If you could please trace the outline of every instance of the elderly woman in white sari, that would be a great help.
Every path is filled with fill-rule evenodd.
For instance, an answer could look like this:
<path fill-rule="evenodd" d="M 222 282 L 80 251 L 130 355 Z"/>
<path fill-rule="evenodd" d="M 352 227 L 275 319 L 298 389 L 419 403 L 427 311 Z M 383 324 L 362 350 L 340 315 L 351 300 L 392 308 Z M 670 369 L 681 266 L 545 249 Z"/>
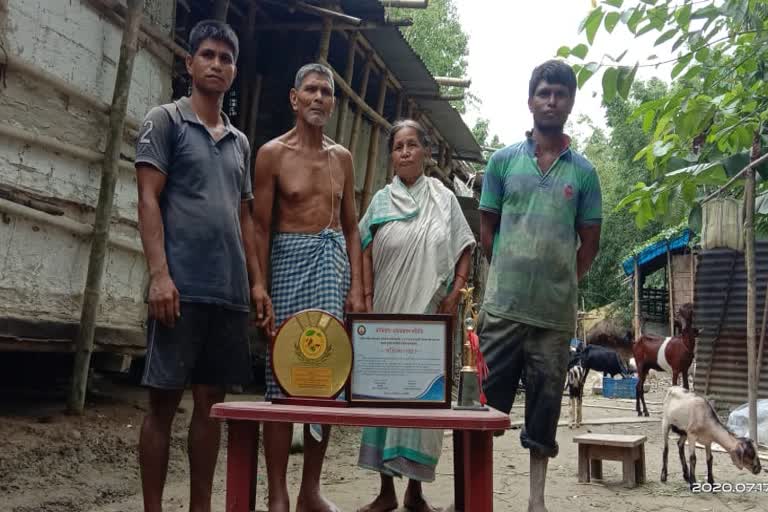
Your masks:
<path fill-rule="evenodd" d="M 438 180 L 424 175 L 425 162 L 430 156 L 430 143 L 424 128 L 414 120 L 404 120 L 394 124 L 389 137 L 389 148 L 395 172 L 392 183 L 376 193 L 359 225 L 363 248 L 363 281 L 367 309 L 375 313 L 456 314 L 460 300 L 460 290 L 465 286 L 475 239 L 454 194 Z M 380 428 L 366 428 L 363 432 L 359 458 L 359 466 L 381 473 L 381 487 L 378 496 L 359 512 L 384 512 L 398 509 L 398 501 L 392 477 L 407 477 L 409 481 L 404 497 L 404 507 L 415 512 L 430 512 L 435 511 L 424 498 L 421 483 L 433 481 L 442 446 L 443 432 L 435 430 Z"/>

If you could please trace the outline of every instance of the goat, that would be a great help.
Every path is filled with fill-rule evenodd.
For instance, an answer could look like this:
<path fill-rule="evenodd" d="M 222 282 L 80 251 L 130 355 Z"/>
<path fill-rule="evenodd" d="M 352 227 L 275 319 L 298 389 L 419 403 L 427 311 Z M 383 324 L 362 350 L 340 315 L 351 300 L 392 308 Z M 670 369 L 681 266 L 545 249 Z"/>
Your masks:
<path fill-rule="evenodd" d="M 681 328 L 680 335 L 664 338 L 652 335 L 643 335 L 633 342 L 632 350 L 637 367 L 638 381 L 636 388 L 636 408 L 638 416 L 649 416 L 644 396 L 644 386 L 645 380 L 650 370 L 671 372 L 673 385 L 677 386 L 680 375 L 682 375 L 684 388 L 689 390 L 688 372 L 694 357 L 696 331 L 693 327 L 693 306 L 689 302 L 681 306 L 678 312 L 678 317 Z"/>
<path fill-rule="evenodd" d="M 581 426 L 583 388 L 590 370 L 600 371 L 611 376 L 619 374 L 626 378 L 629 374 L 617 353 L 613 350 L 598 346 L 588 345 L 580 350 L 573 351 L 566 380 L 569 393 L 571 416 L 570 428 Z"/>
<path fill-rule="evenodd" d="M 728 451 L 734 465 L 739 469 L 746 468 L 756 475 L 762 470 L 754 441 L 744 437 L 737 437 L 723 426 L 714 410 L 708 401 L 692 392 L 678 386 L 673 386 L 668 391 L 663 402 L 662 431 L 664 442 L 661 476 L 661 482 L 667 482 L 668 437 L 670 430 L 679 435 L 678 445 L 683 477 L 692 488 L 695 483 L 696 443 L 700 442 L 705 446 L 707 467 L 707 483 L 714 483 L 712 472 L 712 458 L 711 443 L 716 442 Z M 686 438 L 689 442 L 690 467 L 686 466 L 685 449 Z"/>

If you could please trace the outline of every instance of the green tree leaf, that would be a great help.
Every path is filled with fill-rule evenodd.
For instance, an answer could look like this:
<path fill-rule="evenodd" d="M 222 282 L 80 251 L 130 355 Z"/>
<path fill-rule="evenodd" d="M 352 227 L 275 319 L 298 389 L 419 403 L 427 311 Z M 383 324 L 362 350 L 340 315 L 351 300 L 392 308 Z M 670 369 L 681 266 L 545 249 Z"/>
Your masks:
<path fill-rule="evenodd" d="M 581 89 L 588 79 L 589 80 L 600 67 L 597 62 L 590 62 L 580 69 L 577 75 L 577 85 Z"/>
<path fill-rule="evenodd" d="M 604 13 L 601 7 L 596 7 L 598 8 L 592 10 L 585 20 L 584 23 L 584 30 L 586 31 L 587 39 L 590 45 L 594 43 L 594 40 L 603 18 Z"/>
<path fill-rule="evenodd" d="M 570 51 L 571 55 L 573 55 L 581 59 L 585 58 L 588 52 L 588 47 L 584 44 L 579 44 L 571 49 Z"/>
<path fill-rule="evenodd" d="M 620 19 L 620 14 L 616 12 L 612 12 L 605 15 L 604 24 L 605 28 L 608 33 L 612 33 L 618 23 Z"/>
<path fill-rule="evenodd" d="M 692 59 L 693 55 L 689 53 L 681 57 L 673 68 L 671 72 L 671 78 L 673 79 L 679 75 L 688 65 Z"/>
<path fill-rule="evenodd" d="M 678 34 L 678 29 L 670 29 L 662 34 L 654 43 L 654 46 L 657 46 L 669 40 L 673 37 Z"/>
<path fill-rule="evenodd" d="M 567 46 L 561 46 L 557 51 L 556 56 L 565 58 L 569 57 L 569 56 L 571 52 L 570 48 Z"/>
<path fill-rule="evenodd" d="M 611 102 L 616 95 L 617 93 L 618 69 L 612 67 L 607 69 L 606 69 L 603 75 L 602 81 L 604 100 L 607 102 Z"/>
<path fill-rule="evenodd" d="M 617 87 L 619 95 L 623 98 L 627 99 L 633 82 L 639 66 L 637 62 L 633 68 L 623 67 L 619 69 L 617 80 Z"/>

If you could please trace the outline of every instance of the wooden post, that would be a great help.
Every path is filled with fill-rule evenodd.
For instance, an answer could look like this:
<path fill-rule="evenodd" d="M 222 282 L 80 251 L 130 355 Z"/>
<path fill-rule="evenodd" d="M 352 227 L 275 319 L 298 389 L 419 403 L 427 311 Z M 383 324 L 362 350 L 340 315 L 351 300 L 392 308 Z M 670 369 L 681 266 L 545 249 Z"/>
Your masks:
<path fill-rule="evenodd" d="M 340 92 L 339 107 L 337 115 L 337 125 L 335 138 L 336 142 L 343 145 L 344 134 L 346 130 L 347 120 L 349 108 L 349 101 L 344 93 Z M 359 32 L 353 32 L 349 39 L 349 45 L 345 70 L 344 78 L 348 85 L 352 83 L 354 76 L 354 66 L 357 47 L 357 40 L 359 36 Z"/>
<path fill-rule="evenodd" d="M 257 74 L 253 79 L 253 84 L 250 102 L 248 121 L 248 125 L 246 129 L 246 135 L 252 148 L 255 146 L 255 137 L 258 117 L 260 97 L 262 89 L 263 75 Z M 255 158 L 255 150 L 252 150 L 252 158 Z"/>
<path fill-rule="evenodd" d="M 212 9 L 211 18 L 221 21 L 226 22 L 229 5 L 229 0 L 215 0 Z"/>
<path fill-rule="evenodd" d="M 241 114 L 239 117 L 239 129 L 244 132 L 250 141 L 251 139 L 248 131 L 251 124 L 251 120 L 250 115 L 253 109 L 252 101 L 254 91 L 257 86 L 256 81 L 255 66 L 245 65 L 245 63 L 253 62 L 257 55 L 257 44 L 255 36 L 255 28 L 258 9 L 256 3 L 251 3 L 247 12 L 245 26 L 241 38 L 241 57 L 240 62 L 243 63 L 241 86 L 240 94 L 241 100 Z"/>
<path fill-rule="evenodd" d="M 323 18 L 322 25 L 322 30 L 317 55 L 317 61 L 323 61 L 327 60 L 328 56 L 333 23 L 331 18 L 327 16 Z"/>
<path fill-rule="evenodd" d="M 372 128 L 369 146 L 368 158 L 362 197 L 361 196 L 360 214 L 366 210 L 372 196 L 373 185 L 376 172 L 379 151 L 381 128 L 375 123 Z M 381 81 L 377 103 L 376 107 L 379 114 L 383 113 L 386 99 L 387 87 L 386 71 L 382 69 Z"/>
<path fill-rule="evenodd" d="M 673 270 L 671 253 L 668 246 L 667 248 L 667 255 L 668 277 L 669 309 L 669 317 L 670 337 L 675 336 L 674 325 L 675 304 L 674 297 Z"/>
<path fill-rule="evenodd" d="M 95 220 L 85 288 L 79 329 L 75 343 L 75 356 L 72 385 L 68 401 L 68 411 L 78 414 L 83 414 L 91 356 L 93 349 L 97 309 L 99 305 L 102 281 L 106 260 L 107 246 L 117 173 L 134 61 L 137 50 L 137 39 L 142 16 L 144 0 L 127 0 L 126 24 L 122 37 L 121 49 L 109 119 L 109 129 L 103 163 L 99 196 L 95 214 Z"/>
<path fill-rule="evenodd" d="M 761 332 L 757 354 L 756 363 L 756 378 L 759 387 L 760 376 L 762 367 L 766 328 L 766 323 L 768 323 L 768 281 L 766 284 L 766 289 L 764 297 L 764 304 L 761 328 Z"/>
<path fill-rule="evenodd" d="M 362 120 L 362 108 L 357 107 L 352 127 L 352 131 L 348 148 L 354 160 L 356 148 L 359 138 Z M 370 74 L 373 64 L 373 59 L 369 56 L 366 61 L 363 72 L 363 76 L 359 95 L 365 102 L 365 97 L 367 92 Z"/>
<path fill-rule="evenodd" d="M 749 437 L 757 444 L 757 392 L 758 383 L 756 377 L 756 290 L 754 224 L 755 202 L 755 168 L 750 168 L 746 173 L 744 201 L 745 219 L 744 225 L 745 235 L 745 259 L 747 275 L 747 328 L 748 388 L 749 432 Z M 756 133 L 751 156 L 752 162 L 759 157 L 759 133 Z"/>
<path fill-rule="evenodd" d="M 642 335 L 640 319 L 640 289 L 641 283 L 639 266 L 636 258 L 634 264 L 634 331 L 635 339 L 638 339 Z"/>

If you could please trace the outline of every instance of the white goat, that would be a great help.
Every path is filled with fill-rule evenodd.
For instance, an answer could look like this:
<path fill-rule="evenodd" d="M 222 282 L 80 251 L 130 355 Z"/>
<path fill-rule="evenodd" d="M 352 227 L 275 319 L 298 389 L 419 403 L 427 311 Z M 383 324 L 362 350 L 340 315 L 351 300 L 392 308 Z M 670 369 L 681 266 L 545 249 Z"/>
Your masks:
<path fill-rule="evenodd" d="M 668 391 L 664 400 L 662 418 L 662 434 L 664 439 L 663 460 L 661 475 L 661 482 L 667 482 L 668 436 L 670 430 L 680 435 L 678 445 L 684 479 L 692 486 L 695 482 L 696 444 L 698 442 L 704 445 L 706 453 L 707 469 L 707 483 L 714 483 L 712 472 L 712 458 L 711 443 L 716 442 L 729 453 L 734 464 L 739 469 L 746 468 L 756 475 L 762 470 L 755 443 L 748 438 L 737 437 L 723 426 L 714 410 L 708 401 L 692 392 L 678 386 L 671 386 Z M 686 438 L 690 442 L 690 470 L 686 464 L 685 450 Z"/>

